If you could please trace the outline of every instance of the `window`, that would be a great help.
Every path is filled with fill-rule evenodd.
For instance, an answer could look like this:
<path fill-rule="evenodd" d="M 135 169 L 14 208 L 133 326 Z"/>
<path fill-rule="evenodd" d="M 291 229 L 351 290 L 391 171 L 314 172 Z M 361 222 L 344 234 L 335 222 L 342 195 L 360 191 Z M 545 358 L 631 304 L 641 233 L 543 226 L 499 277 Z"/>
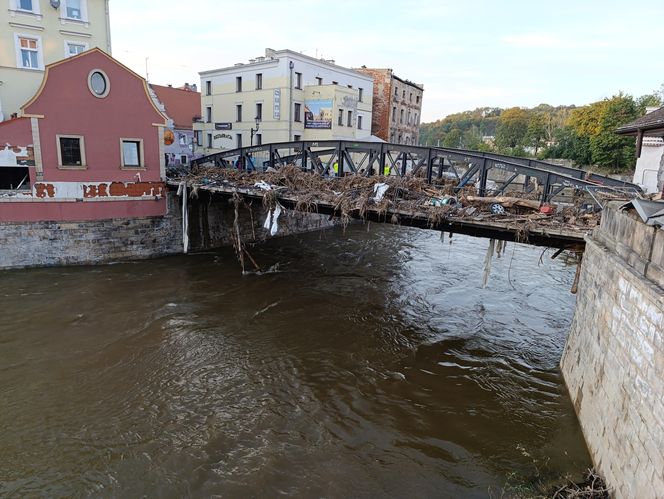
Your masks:
<path fill-rule="evenodd" d="M 257 73 L 255 79 L 255 89 L 257 90 L 261 90 L 263 87 L 263 83 L 262 76 L 264 76 L 260 73 Z"/>
<path fill-rule="evenodd" d="M 332 84 L 334 85 L 338 85 L 338 82 L 337 81 L 333 81 Z"/>
<path fill-rule="evenodd" d="M 399 134 L 398 139 L 398 143 L 401 144 L 402 142 L 402 136 L 403 135 Z"/>
<path fill-rule="evenodd" d="M 242 92 L 242 77 L 236 77 L 236 92 Z"/>
<path fill-rule="evenodd" d="M 400 124 L 403 124 L 404 120 L 404 110 L 402 110 L 404 109 L 400 110 Z"/>
<path fill-rule="evenodd" d="M 294 141 L 300 141 L 301 139 L 301 135 L 295 134 L 294 137 Z"/>
<path fill-rule="evenodd" d="M 416 103 L 419 104 L 420 102 L 420 96 L 416 96 Z"/>
<path fill-rule="evenodd" d="M 392 108 L 392 122 L 396 122 L 396 114 L 397 110 L 396 106 Z"/>
<path fill-rule="evenodd" d="M 419 116 L 418 113 L 415 113 L 414 118 L 414 123 L 416 126 L 419 122 L 418 120 Z"/>
<path fill-rule="evenodd" d="M 207 108 L 206 106 L 206 121 L 207 123 L 211 123 L 212 121 L 212 107 L 208 106 Z"/>
<path fill-rule="evenodd" d="M 33 0 L 17 0 L 16 5 L 17 9 L 19 10 L 37 13 L 34 9 Z M 38 3 L 38 0 L 37 1 L 36 3 Z"/>
<path fill-rule="evenodd" d="M 86 168 L 85 156 L 84 139 L 82 136 L 68 135 L 56 135 L 58 160 L 60 168 Z"/>
<path fill-rule="evenodd" d="M 71 57 L 79 54 L 83 52 L 88 49 L 87 44 L 65 41 L 65 57 Z"/>
<path fill-rule="evenodd" d="M 70 19 L 79 20 L 83 20 L 82 9 L 82 0 L 65 0 L 65 4 L 63 9 L 66 18 Z"/>
<path fill-rule="evenodd" d="M 412 102 L 412 98 L 413 96 L 412 91 L 409 95 L 409 101 Z"/>
<path fill-rule="evenodd" d="M 352 85 L 347 85 L 348 88 L 351 89 L 353 88 Z"/>
<path fill-rule="evenodd" d="M 181 155 L 180 158 L 180 163 L 183 165 L 187 165 L 188 163 L 188 159 L 187 155 Z"/>
<path fill-rule="evenodd" d="M 297 89 L 301 89 L 302 87 L 302 73 L 296 72 L 295 75 L 295 88 Z"/>
<path fill-rule="evenodd" d="M 109 94 L 110 90 L 110 82 L 105 72 L 98 69 L 94 69 L 89 72 L 88 78 L 88 85 L 89 89 L 94 96 L 98 98 L 104 98 Z"/>
<path fill-rule="evenodd" d="M 207 136 L 207 146 L 208 148 L 212 148 L 213 146 L 213 138 L 212 133 L 208 133 Z"/>
<path fill-rule="evenodd" d="M 236 122 L 241 122 L 242 120 L 242 105 L 236 105 Z"/>
<path fill-rule="evenodd" d="M 359 102 L 363 102 L 363 88 L 358 88 L 358 98 Z"/>
<path fill-rule="evenodd" d="M 323 84 L 323 78 L 321 77 L 316 77 L 317 85 L 320 86 Z"/>
<path fill-rule="evenodd" d="M 237 148 L 241 148 L 242 146 L 242 134 L 236 134 Z"/>
<path fill-rule="evenodd" d="M 262 103 L 256 103 L 256 117 L 260 122 L 262 119 Z"/>
<path fill-rule="evenodd" d="M 362 128 L 362 117 L 363 116 L 359 115 L 357 117 L 357 127 L 360 131 Z"/>
<path fill-rule="evenodd" d="M 43 63 L 41 51 L 41 39 L 38 37 L 32 37 L 15 35 L 15 38 L 17 50 L 17 67 L 29 69 L 39 69 L 43 68 Z"/>
<path fill-rule="evenodd" d="M 143 143 L 142 139 L 121 139 L 121 148 L 122 168 L 139 168 L 144 167 L 143 149 L 142 144 Z"/>
<path fill-rule="evenodd" d="M 402 92 L 402 99 L 406 99 L 405 98 L 406 91 L 404 89 Z"/>
<path fill-rule="evenodd" d="M 407 119 L 408 125 L 411 125 L 411 112 L 409 109 L 408 113 L 408 117 Z"/>
<path fill-rule="evenodd" d="M 179 134 L 179 145 L 182 146 L 186 146 L 187 144 L 187 136 L 184 134 Z"/>
<path fill-rule="evenodd" d="M 338 124 L 339 126 L 343 126 L 343 109 L 339 109 L 338 118 Z"/>
<path fill-rule="evenodd" d="M 349 110 L 347 114 L 347 125 L 348 127 L 352 127 L 352 111 Z"/>
<path fill-rule="evenodd" d="M 294 106 L 294 121 L 299 122 L 301 121 L 301 104 L 299 103 L 295 103 Z"/>
<path fill-rule="evenodd" d="M 256 135 L 256 145 L 262 145 L 262 134 L 258 133 Z"/>
<path fill-rule="evenodd" d="M 196 144 L 197 146 L 201 146 L 203 145 L 202 140 L 202 131 L 198 130 L 196 131 L 195 132 L 196 140 Z"/>
<path fill-rule="evenodd" d="M 394 97 L 398 97 L 398 88 L 396 87 L 395 86 Z"/>
<path fill-rule="evenodd" d="M 210 81 L 206 81 L 206 95 L 212 95 L 212 82 Z"/>

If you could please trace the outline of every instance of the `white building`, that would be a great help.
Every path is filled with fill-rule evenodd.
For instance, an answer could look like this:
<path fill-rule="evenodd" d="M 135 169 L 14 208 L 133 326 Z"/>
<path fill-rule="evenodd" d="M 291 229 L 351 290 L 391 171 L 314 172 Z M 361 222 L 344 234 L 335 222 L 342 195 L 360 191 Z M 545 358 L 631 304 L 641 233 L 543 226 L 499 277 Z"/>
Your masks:
<path fill-rule="evenodd" d="M 373 81 L 371 77 L 336 65 L 334 61 L 319 59 L 288 50 L 266 49 L 264 56 L 226 68 L 201 72 L 201 110 L 202 122 L 195 125 L 199 151 L 208 154 L 238 147 L 268 143 L 302 140 L 369 140 L 371 136 Z"/>

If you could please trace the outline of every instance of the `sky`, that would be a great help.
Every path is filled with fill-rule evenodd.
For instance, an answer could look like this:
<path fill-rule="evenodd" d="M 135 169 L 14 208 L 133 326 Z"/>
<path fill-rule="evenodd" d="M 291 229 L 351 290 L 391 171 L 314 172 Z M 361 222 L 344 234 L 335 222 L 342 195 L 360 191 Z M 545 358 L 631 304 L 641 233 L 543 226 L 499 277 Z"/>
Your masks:
<path fill-rule="evenodd" d="M 225 67 L 263 55 L 266 47 L 291 50 L 336 61 L 340 66 L 390 68 L 400 77 L 424 85 L 422 122 L 434 121 L 452 113 L 483 107 L 532 107 L 544 102 L 553 105 L 583 105 L 623 92 L 637 97 L 660 89 L 664 83 L 664 58 L 661 51 L 661 37 L 664 32 L 664 0 L 615 1 L 575 0 L 538 1 L 502 0 L 209 0 L 188 1 L 174 0 L 110 0 L 112 55 L 138 73 L 146 77 L 146 61 L 150 83 L 163 84 L 201 83 L 197 72 Z"/>

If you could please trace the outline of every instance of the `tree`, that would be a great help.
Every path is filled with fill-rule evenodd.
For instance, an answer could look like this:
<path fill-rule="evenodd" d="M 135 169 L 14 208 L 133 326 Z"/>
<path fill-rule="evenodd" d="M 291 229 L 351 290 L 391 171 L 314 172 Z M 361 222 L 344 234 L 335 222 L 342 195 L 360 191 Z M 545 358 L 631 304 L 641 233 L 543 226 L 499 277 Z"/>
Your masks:
<path fill-rule="evenodd" d="M 532 113 L 528 124 L 526 136 L 526 144 L 534 148 L 535 155 L 537 155 L 540 148 L 544 143 L 546 138 L 546 120 L 543 113 L 535 112 L 537 113 Z"/>
<path fill-rule="evenodd" d="M 462 146 L 462 132 L 458 128 L 454 128 L 446 135 L 442 143 L 444 147 L 453 148 L 458 148 Z"/>
<path fill-rule="evenodd" d="M 527 110 L 515 107 L 506 110 L 501 114 L 496 134 L 496 144 L 501 151 L 509 152 L 516 147 L 525 145 L 528 126 L 530 116 Z"/>

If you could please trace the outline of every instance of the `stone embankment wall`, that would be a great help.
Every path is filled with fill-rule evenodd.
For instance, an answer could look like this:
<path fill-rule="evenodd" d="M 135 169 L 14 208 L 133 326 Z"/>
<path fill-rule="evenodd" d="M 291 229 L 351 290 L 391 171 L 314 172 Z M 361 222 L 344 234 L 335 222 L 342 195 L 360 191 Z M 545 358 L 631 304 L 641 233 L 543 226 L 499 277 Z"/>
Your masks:
<path fill-rule="evenodd" d="M 163 216 L 66 222 L 44 221 L 40 222 L 0 223 L 0 269 L 48 266 L 97 264 L 157 257 L 183 252 L 181 199 L 169 191 L 167 215 Z M 190 251 L 204 250 L 230 245 L 234 218 L 234 208 L 226 198 L 216 197 L 212 199 L 208 193 L 202 193 L 197 197 L 191 198 L 189 204 L 189 221 Z M 275 237 L 313 231 L 330 227 L 336 223 L 325 216 L 284 210 L 279 219 L 279 231 Z M 248 242 L 270 237 L 267 230 L 262 227 L 265 217 L 265 210 L 258 202 L 251 210 L 239 208 L 239 226 L 243 241 Z"/>
<path fill-rule="evenodd" d="M 576 310 L 561 363 L 562 370 L 590 452 L 597 470 L 604 475 L 616 498 L 647 498 L 664 497 L 664 230 L 646 226 L 636 214 L 619 211 L 616 204 L 604 210 L 600 227 L 587 241 L 580 279 Z"/>

